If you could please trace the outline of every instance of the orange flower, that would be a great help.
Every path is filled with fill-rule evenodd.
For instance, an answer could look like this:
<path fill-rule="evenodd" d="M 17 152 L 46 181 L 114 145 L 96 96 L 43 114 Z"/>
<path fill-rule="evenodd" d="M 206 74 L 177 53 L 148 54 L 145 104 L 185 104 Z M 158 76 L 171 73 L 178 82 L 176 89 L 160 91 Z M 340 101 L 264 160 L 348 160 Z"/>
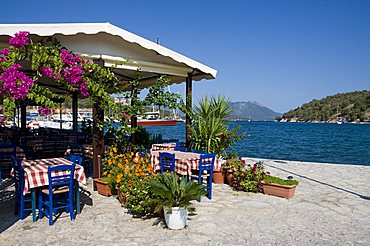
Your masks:
<path fill-rule="evenodd" d="M 110 158 L 108 161 L 108 165 L 111 165 L 112 164 L 112 160 Z"/>

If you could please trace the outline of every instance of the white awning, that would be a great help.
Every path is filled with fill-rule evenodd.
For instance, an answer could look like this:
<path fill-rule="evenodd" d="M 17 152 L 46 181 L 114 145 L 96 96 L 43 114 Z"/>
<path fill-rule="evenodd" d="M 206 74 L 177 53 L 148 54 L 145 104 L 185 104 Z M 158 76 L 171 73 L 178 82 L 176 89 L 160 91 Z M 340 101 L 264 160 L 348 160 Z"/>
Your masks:
<path fill-rule="evenodd" d="M 88 59 L 95 59 L 100 58 L 105 61 L 105 66 L 109 67 L 119 62 L 126 61 L 113 70 L 113 71 L 124 79 L 129 80 L 135 78 L 137 69 L 140 68 L 142 72 L 142 86 L 147 86 L 153 83 L 158 75 L 168 75 L 171 84 L 185 82 L 188 73 L 192 73 L 192 80 L 211 79 L 215 79 L 218 71 L 178 53 L 120 28 L 109 23 L 77 23 L 75 24 L 0 24 L 0 48 L 7 47 L 9 37 L 20 31 L 30 31 L 32 40 L 38 40 L 45 37 L 54 37 L 64 46 Z"/>

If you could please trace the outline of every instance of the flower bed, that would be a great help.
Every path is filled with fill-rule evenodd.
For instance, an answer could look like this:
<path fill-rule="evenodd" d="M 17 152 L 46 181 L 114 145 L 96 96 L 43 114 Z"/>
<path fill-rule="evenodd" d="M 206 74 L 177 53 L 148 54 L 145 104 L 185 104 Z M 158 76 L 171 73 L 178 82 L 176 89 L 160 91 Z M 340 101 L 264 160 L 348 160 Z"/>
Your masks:
<path fill-rule="evenodd" d="M 135 147 L 131 149 L 121 150 L 126 152 L 120 154 L 117 147 L 113 147 L 106 158 L 103 161 L 103 174 L 109 181 L 111 187 L 115 187 L 126 196 L 126 200 L 125 207 L 129 209 L 132 213 L 139 214 L 144 214 L 152 211 L 151 202 L 151 193 L 149 187 L 148 181 L 156 177 L 150 162 L 150 157 L 147 153 L 141 156 Z"/>

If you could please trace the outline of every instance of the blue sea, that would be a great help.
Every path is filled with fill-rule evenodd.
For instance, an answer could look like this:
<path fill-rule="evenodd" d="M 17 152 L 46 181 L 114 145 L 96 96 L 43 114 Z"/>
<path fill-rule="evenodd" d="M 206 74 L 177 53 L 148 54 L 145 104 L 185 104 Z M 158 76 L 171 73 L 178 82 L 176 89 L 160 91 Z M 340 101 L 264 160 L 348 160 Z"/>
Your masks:
<path fill-rule="evenodd" d="M 240 156 L 247 157 L 288 160 L 315 162 L 322 162 L 344 164 L 370 165 L 370 124 L 344 124 L 314 123 L 290 123 L 268 122 L 231 122 L 229 127 L 241 126 L 241 131 L 245 134 L 244 138 L 233 145 L 230 151 L 236 151 Z M 146 127 L 149 133 L 154 134 L 162 134 L 163 139 L 177 139 L 181 141 L 185 141 L 185 123 L 177 123 L 177 126 L 150 126 Z"/>

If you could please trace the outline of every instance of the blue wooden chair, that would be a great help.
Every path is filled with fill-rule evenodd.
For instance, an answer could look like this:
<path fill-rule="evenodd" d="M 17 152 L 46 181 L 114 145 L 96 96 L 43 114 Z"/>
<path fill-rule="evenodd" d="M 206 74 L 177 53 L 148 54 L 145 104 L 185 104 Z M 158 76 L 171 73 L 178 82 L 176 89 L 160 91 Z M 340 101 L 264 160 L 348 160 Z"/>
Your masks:
<path fill-rule="evenodd" d="M 205 190 L 209 192 L 208 193 L 207 195 L 208 199 L 212 199 L 212 179 L 214 166 L 215 158 L 215 154 L 204 154 L 200 156 L 199 170 L 197 174 L 191 174 L 191 178 L 194 180 L 197 180 L 199 184 L 203 184 L 206 186 Z M 205 177 L 206 179 L 206 183 L 204 184 L 204 179 Z M 197 201 L 200 201 L 200 197 L 199 200 Z"/>
<path fill-rule="evenodd" d="M 146 154 L 151 154 L 150 149 L 140 148 L 138 150 L 140 157 L 145 157 L 148 155 Z"/>
<path fill-rule="evenodd" d="M 66 158 L 72 162 L 77 164 L 83 166 L 83 160 L 82 156 L 75 154 L 71 154 L 73 155 L 70 155 Z"/>
<path fill-rule="evenodd" d="M 208 153 L 207 152 L 203 150 L 192 150 L 193 153 L 204 154 Z"/>
<path fill-rule="evenodd" d="M 3 175 L 7 174 L 9 176 L 11 169 L 12 165 L 11 160 L 11 156 L 16 156 L 16 145 L 9 142 L 0 142 L 0 182 L 1 184 Z"/>
<path fill-rule="evenodd" d="M 177 151 L 187 152 L 189 150 L 185 147 L 179 146 L 174 147 L 174 150 Z"/>
<path fill-rule="evenodd" d="M 11 156 L 11 161 L 13 169 L 14 180 L 15 186 L 15 214 L 19 214 L 22 221 L 25 217 L 25 211 L 32 211 L 33 220 L 35 223 L 36 219 L 36 196 L 35 192 L 29 193 L 24 195 L 23 193 L 25 184 L 24 176 L 24 172 L 19 159 L 14 156 Z M 31 207 L 26 207 L 27 204 L 27 206 L 31 205 Z"/>
<path fill-rule="evenodd" d="M 41 189 L 39 193 L 39 202 L 38 206 L 39 210 L 39 218 L 41 219 L 44 214 L 49 218 L 49 225 L 53 225 L 53 215 L 56 215 L 60 209 L 65 209 L 66 212 L 70 214 L 71 221 L 75 219 L 74 206 L 74 182 L 75 162 L 71 165 L 62 165 L 51 167 L 50 165 L 48 168 L 48 174 L 49 184 L 47 189 Z M 57 175 L 53 176 L 51 174 L 57 172 Z"/>
<path fill-rule="evenodd" d="M 177 141 L 175 146 L 178 147 L 185 147 L 185 142 L 179 142 Z"/>
<path fill-rule="evenodd" d="M 159 157 L 160 163 L 161 173 L 163 173 L 168 170 L 171 172 L 174 172 L 175 168 L 175 154 L 173 154 L 165 152 L 161 152 L 159 153 Z"/>

